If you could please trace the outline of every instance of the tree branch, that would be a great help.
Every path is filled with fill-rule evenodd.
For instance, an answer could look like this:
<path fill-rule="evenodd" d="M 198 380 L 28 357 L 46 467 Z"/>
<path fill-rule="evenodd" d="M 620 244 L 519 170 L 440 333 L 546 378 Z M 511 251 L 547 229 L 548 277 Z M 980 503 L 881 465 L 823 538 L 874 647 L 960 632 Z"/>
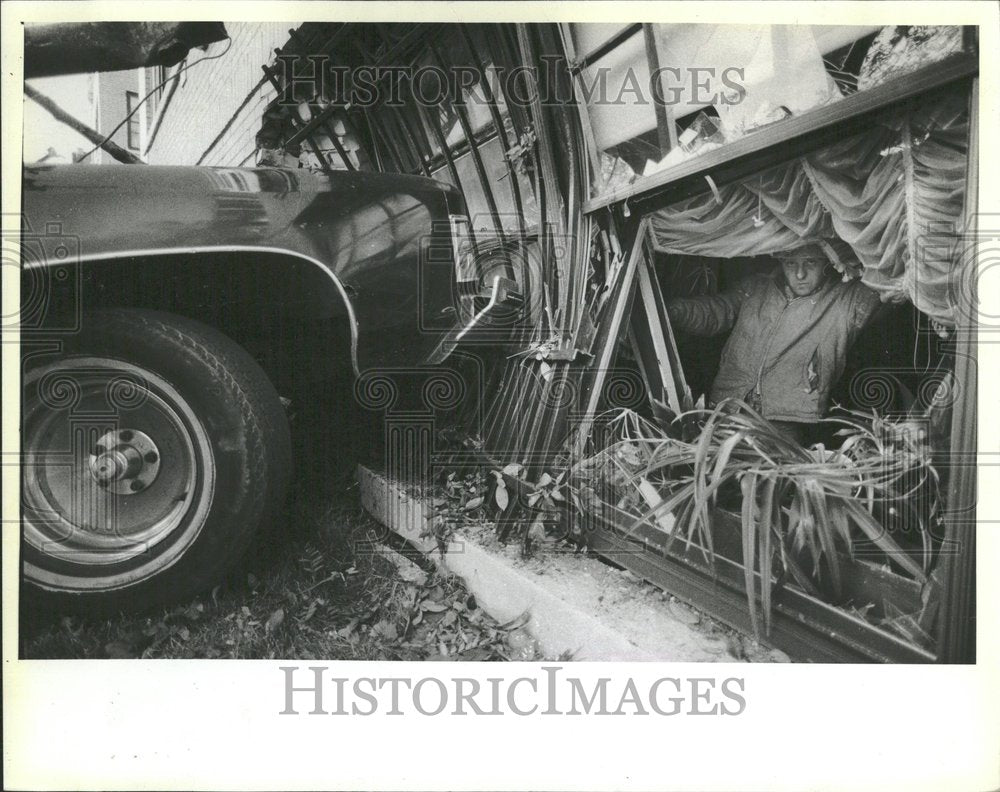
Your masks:
<path fill-rule="evenodd" d="M 25 94 L 48 112 L 57 120 L 65 124 L 82 135 L 94 144 L 98 145 L 117 161 L 128 164 L 144 164 L 140 158 L 109 140 L 105 140 L 104 136 L 92 128 L 84 124 L 58 106 L 55 102 L 25 83 L 24 88 Z"/>

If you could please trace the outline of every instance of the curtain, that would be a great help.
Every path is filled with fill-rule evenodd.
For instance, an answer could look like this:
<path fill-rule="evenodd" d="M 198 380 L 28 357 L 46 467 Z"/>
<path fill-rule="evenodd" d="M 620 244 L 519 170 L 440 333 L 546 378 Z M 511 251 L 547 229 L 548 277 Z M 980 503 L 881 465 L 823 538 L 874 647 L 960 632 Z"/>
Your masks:
<path fill-rule="evenodd" d="M 963 211 L 968 132 L 965 94 L 955 93 L 901 110 L 862 132 L 809 155 L 656 212 L 650 220 L 655 247 L 664 252 L 722 258 L 769 254 L 811 243 L 822 244 L 844 277 L 858 277 L 888 302 L 909 301 L 941 325 L 954 326 L 959 289 L 959 244 Z"/>

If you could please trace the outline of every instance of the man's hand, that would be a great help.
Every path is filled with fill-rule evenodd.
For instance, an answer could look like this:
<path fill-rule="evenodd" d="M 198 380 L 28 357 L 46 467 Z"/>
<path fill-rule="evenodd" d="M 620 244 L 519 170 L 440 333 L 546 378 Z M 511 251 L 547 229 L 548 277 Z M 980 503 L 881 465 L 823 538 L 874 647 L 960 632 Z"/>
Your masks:
<path fill-rule="evenodd" d="M 743 281 L 736 289 L 712 295 L 688 298 L 677 298 L 667 301 L 666 308 L 672 327 L 698 336 L 712 336 L 727 332 L 732 329 L 736 322 L 740 307 L 751 291 L 753 285 Z"/>

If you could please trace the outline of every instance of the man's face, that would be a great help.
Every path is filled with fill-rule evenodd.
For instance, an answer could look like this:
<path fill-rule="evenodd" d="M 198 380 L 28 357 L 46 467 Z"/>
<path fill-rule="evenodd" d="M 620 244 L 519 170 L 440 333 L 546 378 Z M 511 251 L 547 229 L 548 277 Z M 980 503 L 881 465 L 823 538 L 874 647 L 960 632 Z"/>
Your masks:
<path fill-rule="evenodd" d="M 807 296 L 819 289 L 825 279 L 827 261 L 825 259 L 813 258 L 800 258 L 802 259 L 786 260 L 782 261 L 782 267 L 786 281 L 792 293 L 798 296 Z"/>

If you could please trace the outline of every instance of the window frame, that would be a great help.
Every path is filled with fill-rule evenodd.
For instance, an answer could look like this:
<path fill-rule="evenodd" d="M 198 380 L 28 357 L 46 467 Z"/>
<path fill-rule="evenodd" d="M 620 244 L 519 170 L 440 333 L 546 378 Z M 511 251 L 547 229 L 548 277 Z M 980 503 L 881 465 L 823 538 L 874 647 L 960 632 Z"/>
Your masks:
<path fill-rule="evenodd" d="M 126 108 L 126 115 L 129 116 L 126 125 L 126 146 L 129 150 L 138 152 L 141 148 L 141 121 L 138 112 L 135 112 L 138 105 L 139 95 L 137 91 L 125 90 Z"/>
<path fill-rule="evenodd" d="M 943 86 L 978 74 L 978 52 L 963 52 L 890 80 L 879 86 L 847 96 L 839 101 L 789 119 L 653 174 L 637 178 L 633 184 L 584 200 L 583 211 L 587 214 L 635 200 L 653 200 L 667 196 L 667 203 L 678 200 L 674 185 L 694 180 L 704 183 L 703 176 L 710 175 L 718 183 L 720 170 L 732 171 L 742 167 L 747 174 L 761 170 L 760 155 L 779 153 L 782 160 L 791 159 L 818 145 L 817 141 L 836 139 L 837 133 L 845 126 L 869 123 L 872 114 Z M 592 160 L 591 168 L 599 168 L 601 162 Z"/>

